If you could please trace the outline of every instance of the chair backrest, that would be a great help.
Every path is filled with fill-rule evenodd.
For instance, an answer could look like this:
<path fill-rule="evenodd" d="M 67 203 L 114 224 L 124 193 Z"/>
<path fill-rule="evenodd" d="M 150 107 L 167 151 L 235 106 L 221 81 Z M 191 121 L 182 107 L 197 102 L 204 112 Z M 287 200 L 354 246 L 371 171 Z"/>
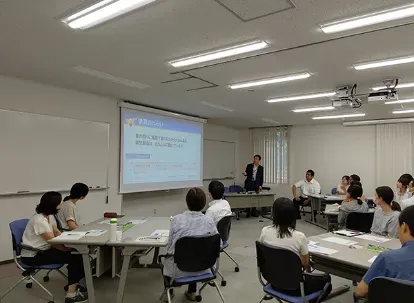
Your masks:
<path fill-rule="evenodd" d="M 13 244 L 13 249 L 15 252 L 17 257 L 20 255 L 21 245 L 24 232 L 29 221 L 29 219 L 21 219 L 11 222 L 9 225 L 11 232 Z"/>
<path fill-rule="evenodd" d="M 332 188 L 331 193 L 332 195 L 336 195 L 337 193 L 337 188 Z"/>
<path fill-rule="evenodd" d="M 375 303 L 404 302 L 412 302 L 414 297 L 414 281 L 406 281 L 390 278 L 380 277 L 372 280 L 369 284 L 368 301 Z"/>
<path fill-rule="evenodd" d="M 243 192 L 243 190 L 242 186 L 238 185 L 233 185 L 229 187 L 229 191 L 232 193 L 238 193 Z"/>
<path fill-rule="evenodd" d="M 219 233 L 222 241 L 225 242 L 227 242 L 229 238 L 230 234 L 231 225 L 231 221 L 233 216 L 227 216 L 225 217 L 224 217 L 218 222 L 217 227 Z"/>
<path fill-rule="evenodd" d="M 228 187 L 224 187 L 224 193 L 230 193 L 230 188 Z"/>
<path fill-rule="evenodd" d="M 290 250 L 274 247 L 256 240 L 257 264 L 263 278 L 270 284 L 278 289 L 285 290 L 296 290 L 300 287 L 300 283 L 303 282 L 302 267 L 300 257 Z"/>
<path fill-rule="evenodd" d="M 348 215 L 346 221 L 346 228 L 349 229 L 368 233 L 370 232 L 374 217 L 374 213 L 372 212 L 364 212 L 366 213 L 358 212 L 353 212 Z"/>
<path fill-rule="evenodd" d="M 178 240 L 175 245 L 174 261 L 180 271 L 191 272 L 196 272 L 206 270 L 211 268 L 215 265 L 220 254 L 220 234 L 215 235 L 194 237 L 183 237 Z"/>

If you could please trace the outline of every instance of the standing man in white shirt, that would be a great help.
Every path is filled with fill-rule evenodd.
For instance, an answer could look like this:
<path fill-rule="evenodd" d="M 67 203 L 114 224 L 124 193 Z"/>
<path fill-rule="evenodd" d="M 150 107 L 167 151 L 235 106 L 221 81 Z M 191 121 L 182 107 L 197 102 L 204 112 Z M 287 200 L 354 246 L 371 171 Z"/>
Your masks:
<path fill-rule="evenodd" d="M 225 217 L 232 215 L 231 208 L 227 200 L 223 199 L 224 195 L 224 186 L 222 182 L 215 180 L 210 182 L 208 190 L 209 194 L 213 201 L 209 203 L 209 207 L 207 210 L 205 215 L 211 217 L 216 225 L 217 225 L 220 220 Z"/>
<path fill-rule="evenodd" d="M 307 170 L 305 180 L 302 180 L 298 182 L 292 186 L 292 193 L 294 198 L 293 202 L 294 202 L 297 208 L 297 219 L 301 219 L 300 210 L 300 206 L 305 205 L 305 201 L 309 200 L 308 195 L 313 194 L 320 194 L 321 190 L 321 186 L 320 185 L 314 178 L 315 172 L 312 170 Z M 301 195 L 297 195 L 297 188 L 301 189 Z M 314 215 L 315 217 L 315 212 Z"/>

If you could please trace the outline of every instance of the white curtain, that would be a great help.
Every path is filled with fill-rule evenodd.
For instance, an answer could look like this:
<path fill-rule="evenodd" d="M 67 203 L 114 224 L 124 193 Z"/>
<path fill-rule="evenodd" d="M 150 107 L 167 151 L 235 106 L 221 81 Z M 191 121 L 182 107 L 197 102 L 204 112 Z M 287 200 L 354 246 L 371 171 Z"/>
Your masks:
<path fill-rule="evenodd" d="M 250 138 L 254 153 L 262 156 L 262 165 L 264 168 L 264 183 L 271 184 L 288 184 L 288 127 L 273 127 L 271 128 L 256 128 L 250 129 Z"/>
<path fill-rule="evenodd" d="M 412 174 L 413 163 L 412 146 L 412 123 L 404 123 L 402 124 L 390 124 L 376 125 L 376 182 L 377 186 L 389 186 L 394 189 L 397 180 L 403 173 L 408 173 Z M 357 152 L 357 143 L 355 146 Z"/>

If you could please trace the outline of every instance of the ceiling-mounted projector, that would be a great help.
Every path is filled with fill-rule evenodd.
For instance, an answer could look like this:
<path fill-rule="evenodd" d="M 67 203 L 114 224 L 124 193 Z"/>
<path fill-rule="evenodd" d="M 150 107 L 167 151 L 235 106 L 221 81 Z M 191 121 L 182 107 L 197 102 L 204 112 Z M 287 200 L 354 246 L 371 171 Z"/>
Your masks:
<path fill-rule="evenodd" d="M 396 89 L 395 88 L 391 88 L 391 89 L 382 90 L 368 94 L 368 102 L 383 101 L 397 101 L 398 99 L 398 93 Z"/>
<path fill-rule="evenodd" d="M 336 89 L 336 93 L 333 99 L 332 100 L 332 106 L 336 108 L 340 108 L 345 107 L 357 108 L 361 107 L 361 101 L 359 98 L 355 97 L 357 85 L 355 83 L 353 86 L 349 85 L 339 87 Z"/>

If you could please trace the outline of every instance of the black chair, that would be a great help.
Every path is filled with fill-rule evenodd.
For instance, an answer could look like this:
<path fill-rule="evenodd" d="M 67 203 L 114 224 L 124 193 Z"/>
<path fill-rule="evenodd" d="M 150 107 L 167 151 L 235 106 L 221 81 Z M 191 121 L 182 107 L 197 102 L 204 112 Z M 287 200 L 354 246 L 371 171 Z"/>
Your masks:
<path fill-rule="evenodd" d="M 240 272 L 239 265 L 225 250 L 229 245 L 228 241 L 230 236 L 231 225 L 231 221 L 233 217 L 232 215 L 224 217 L 218 222 L 217 227 L 219 233 L 222 241 L 221 249 L 220 253 L 225 253 L 232 261 L 236 266 L 235 268 L 235 272 Z M 219 270 L 218 274 L 222 277 L 221 286 L 226 286 L 226 282 L 223 276 Z"/>
<path fill-rule="evenodd" d="M 302 271 L 301 259 L 293 252 L 289 250 L 275 247 L 256 241 L 257 260 L 259 281 L 263 286 L 263 291 L 266 293 L 259 302 L 260 303 L 269 295 L 275 298 L 281 303 L 284 301 L 294 303 L 306 302 L 314 300 L 319 303 L 328 291 L 331 285 L 329 276 L 325 274 L 307 273 Z M 326 280 L 325 287 L 321 290 L 305 296 L 305 281 L 309 279 L 322 279 Z M 301 296 L 294 296 L 287 294 L 290 291 L 294 291 L 300 289 Z M 279 290 L 284 290 L 285 292 Z"/>
<path fill-rule="evenodd" d="M 219 259 L 221 247 L 220 234 L 210 236 L 194 237 L 184 237 L 178 240 L 175 245 L 174 261 L 175 265 L 173 273 L 173 276 L 170 281 L 166 281 L 166 286 L 160 300 L 167 294 L 168 302 L 171 303 L 171 295 L 170 290 L 185 285 L 196 283 L 203 283 L 202 287 L 198 290 L 198 294 L 195 301 L 199 302 L 202 300 L 201 293 L 204 288 L 211 282 L 216 289 L 223 303 L 225 303 L 224 298 L 215 280 L 219 267 Z M 177 268 L 184 272 L 194 273 L 207 270 L 211 270 L 208 273 L 196 276 L 175 277 L 175 269 Z M 162 264 L 161 259 L 164 258 L 173 257 L 170 255 L 160 255 L 158 259 L 160 264 Z M 160 270 L 163 271 L 163 265 Z"/>
<path fill-rule="evenodd" d="M 367 233 L 371 233 L 370 232 L 374 217 L 374 213 L 372 212 L 364 212 L 366 213 L 358 212 L 352 212 L 354 213 L 350 213 L 347 217 L 346 224 L 346 229 L 348 229 Z"/>
<path fill-rule="evenodd" d="M 414 302 L 414 281 L 405 281 L 396 279 L 381 277 L 373 279 L 369 284 L 368 302 L 377 303 L 388 303 L 390 302 L 397 303 Z"/>

